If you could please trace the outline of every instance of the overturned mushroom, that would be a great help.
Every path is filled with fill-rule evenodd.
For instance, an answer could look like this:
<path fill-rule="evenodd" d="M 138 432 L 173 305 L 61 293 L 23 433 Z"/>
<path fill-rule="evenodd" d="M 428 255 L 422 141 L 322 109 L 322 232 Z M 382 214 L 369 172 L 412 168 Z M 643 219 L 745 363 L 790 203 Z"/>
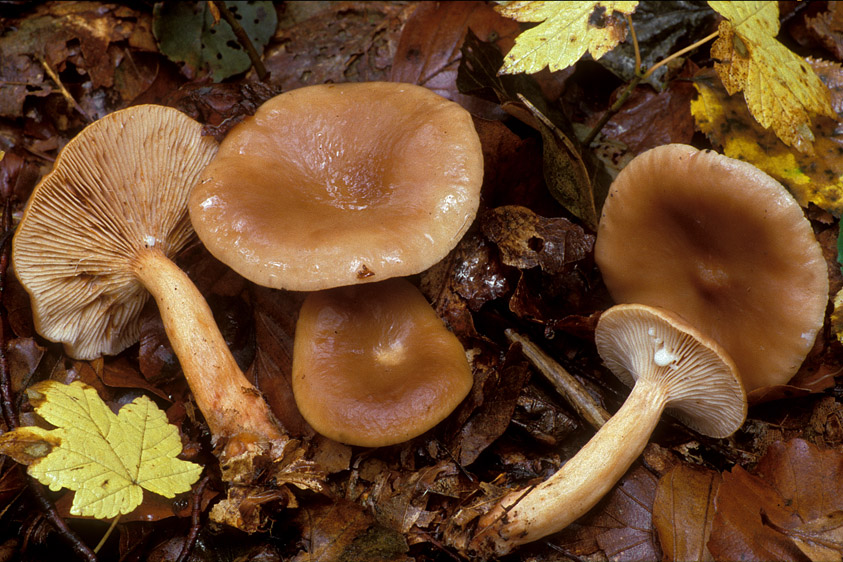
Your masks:
<path fill-rule="evenodd" d="M 472 372 L 460 342 L 444 325 L 421 293 L 408 280 L 392 279 L 380 283 L 343 287 L 311 293 L 302 306 L 296 328 L 293 361 L 293 389 L 296 401 L 303 416 L 320 434 L 348 444 L 375 447 L 403 442 L 423 433 L 445 418 L 466 396 L 472 385 Z"/>
<path fill-rule="evenodd" d="M 315 290 L 381 280 L 418 273 L 439 261 L 455 246 L 472 222 L 478 207 L 484 156 L 469 112 L 422 87 L 408 84 L 374 82 L 311 86 L 287 92 L 266 101 L 253 116 L 236 126 L 225 138 L 215 159 L 205 170 L 190 199 L 190 216 L 197 234 L 212 254 L 248 279 L 264 286 L 294 290 Z"/>
<path fill-rule="evenodd" d="M 684 145 L 673 144 L 652 149 L 634 158 L 613 182 L 602 212 L 594 255 L 610 293 L 617 302 L 646 304 L 671 310 L 720 344 L 736 362 L 747 392 L 762 387 L 786 383 L 797 372 L 823 324 L 828 295 L 827 266 L 812 229 L 798 204 L 782 185 L 750 164 Z"/>
<path fill-rule="evenodd" d="M 516 547 L 561 530 L 591 509 L 617 482 L 643 450 L 662 413 L 666 409 L 695 430 L 714 437 L 726 437 L 742 426 L 746 413 L 746 398 L 734 363 L 718 344 L 669 312 L 644 305 L 616 305 L 602 314 L 594 335 L 598 351 L 608 367 L 625 382 L 634 386 L 628 398 L 618 411 L 575 456 L 566 462 L 552 477 L 531 489 L 514 492 L 505 496 L 493 510 L 481 518 L 473 545 L 478 552 L 502 555 Z"/>
<path fill-rule="evenodd" d="M 190 241 L 192 234 L 187 211 L 188 192 L 218 148 L 212 138 L 201 136 L 201 125 L 175 109 L 153 105 L 141 105 L 110 114 L 85 128 L 61 151 L 53 169 L 32 192 L 13 242 L 14 269 L 31 297 L 36 327 L 45 338 L 63 343 L 69 355 L 83 360 L 119 352 L 136 341 L 139 335 L 138 316 L 150 292 L 156 301 L 166 330 L 195 399 L 224 458 L 237 455 L 254 443 L 287 439 L 257 389 L 246 379 L 229 351 L 204 298 L 171 258 Z"/>

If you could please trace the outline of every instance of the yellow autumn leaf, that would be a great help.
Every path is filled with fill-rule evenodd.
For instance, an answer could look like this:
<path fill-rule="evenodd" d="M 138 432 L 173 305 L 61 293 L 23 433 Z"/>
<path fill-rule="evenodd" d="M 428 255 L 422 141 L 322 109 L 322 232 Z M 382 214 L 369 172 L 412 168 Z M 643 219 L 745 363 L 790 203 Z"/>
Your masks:
<path fill-rule="evenodd" d="M 78 381 L 67 385 L 53 381 L 44 381 L 27 390 L 36 412 L 56 429 L 49 430 L 37 427 L 23 427 L 0 435 L 0 452 L 28 465 L 28 473 L 54 491 L 67 488 L 76 492 L 70 510 L 70 514 L 106 519 L 131 512 L 142 502 L 143 488 L 169 498 L 179 493 L 188 491 L 201 474 L 202 466 L 176 458 L 182 448 L 177 428 L 169 424 L 164 413 L 145 395 L 124 406 L 115 415 L 101 399 L 94 388 Z"/>
<path fill-rule="evenodd" d="M 708 1 L 709 5 L 726 19 L 719 25 L 719 35 L 711 49 L 711 56 L 718 61 L 714 66 L 729 94 L 743 91 L 747 106 L 754 117 L 764 128 L 771 128 L 784 143 L 802 152 L 812 153 L 814 137 L 811 128 L 811 114 L 837 118 L 829 102 L 828 91 L 807 63 L 775 39 L 779 29 L 778 3 L 766 1 Z"/>
<path fill-rule="evenodd" d="M 630 15 L 637 8 L 638 1 L 585 1 L 567 2 L 545 1 L 514 1 L 495 8 L 503 15 L 521 22 L 543 22 L 516 37 L 515 45 L 506 56 L 500 74 L 535 73 L 547 67 L 552 71 L 563 69 L 574 64 L 588 51 L 594 59 L 598 59 L 611 50 L 626 37 L 626 25 L 611 17 L 614 12 Z"/>
<path fill-rule="evenodd" d="M 691 111 L 700 130 L 707 135 L 713 144 L 720 145 L 727 156 L 751 163 L 779 181 L 789 190 L 804 208 L 812 203 L 838 217 L 843 216 L 843 150 L 837 130 L 840 121 L 823 117 L 817 119 L 813 156 L 806 154 L 786 145 L 771 131 L 764 128 L 752 118 L 743 101 L 738 95 L 729 95 L 715 74 L 703 72 L 694 78 L 694 85 L 699 94 L 691 103 Z M 843 72 L 837 64 L 814 62 L 815 66 L 823 72 Z"/>

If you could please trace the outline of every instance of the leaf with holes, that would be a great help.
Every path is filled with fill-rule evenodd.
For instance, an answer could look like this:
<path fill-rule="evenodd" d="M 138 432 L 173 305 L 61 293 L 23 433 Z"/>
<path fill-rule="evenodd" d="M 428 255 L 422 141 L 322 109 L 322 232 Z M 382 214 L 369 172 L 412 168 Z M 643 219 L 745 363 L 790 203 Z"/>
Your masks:
<path fill-rule="evenodd" d="M 249 69 L 251 62 L 244 48 L 238 41 L 231 27 L 225 20 L 215 18 L 209 6 L 211 2 L 158 2 L 154 9 L 153 31 L 162 53 L 175 63 L 183 63 L 182 70 L 187 77 L 193 78 L 200 74 L 208 74 L 217 82 Z M 277 16 L 272 2 L 238 2 L 226 1 L 226 5 L 243 28 L 259 53 L 273 35 L 277 22 Z"/>
<path fill-rule="evenodd" d="M 515 1 L 506 3 L 498 9 L 501 14 L 521 22 L 542 22 L 536 26 L 520 34 L 515 45 L 505 58 L 505 65 L 500 69 L 500 74 L 535 73 L 548 66 L 550 71 L 563 69 L 574 64 L 587 52 L 596 60 L 611 50 L 626 37 L 626 26 L 619 14 L 631 15 L 639 2 L 630 1 L 551 2 L 547 1 Z"/>

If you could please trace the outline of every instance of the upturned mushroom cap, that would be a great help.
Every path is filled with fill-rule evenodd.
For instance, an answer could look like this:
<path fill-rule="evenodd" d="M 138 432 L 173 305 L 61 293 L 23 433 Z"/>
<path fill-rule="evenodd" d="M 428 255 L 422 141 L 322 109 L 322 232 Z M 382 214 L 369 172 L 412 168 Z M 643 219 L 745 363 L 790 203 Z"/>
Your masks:
<path fill-rule="evenodd" d="M 186 203 L 190 188 L 197 182 L 201 170 L 216 153 L 217 145 L 213 138 L 201 136 L 201 125 L 175 109 L 156 105 L 141 105 L 112 113 L 88 126 L 63 148 L 51 172 L 40 182 L 30 198 L 13 242 L 13 259 L 16 274 L 31 297 L 36 329 L 47 339 L 64 343 L 68 354 L 81 360 L 117 353 L 137 341 L 139 334 L 138 317 L 149 295 L 133 273 L 131 263 L 144 248 L 157 248 L 168 257 L 177 254 L 190 240 L 193 233 L 188 219 Z"/>
<path fill-rule="evenodd" d="M 666 409 L 700 432 L 715 437 L 726 437 L 742 426 L 746 413 L 746 397 L 734 363 L 719 345 L 672 313 L 645 305 L 616 305 L 601 314 L 595 333 L 597 349 L 606 364 L 619 378 L 634 386 L 626 401 L 585 446 L 552 476 L 532 489 L 515 491 L 503 497 L 490 512 L 481 517 L 472 547 L 481 554 L 504 555 L 519 545 L 534 541 L 563 529 L 590 510 L 618 481 L 644 449 L 662 413 Z"/>
<path fill-rule="evenodd" d="M 666 396 L 666 411 L 700 433 L 717 438 L 729 436 L 742 425 L 746 416 L 747 402 L 737 366 L 722 347 L 709 337 L 670 312 L 653 307 L 635 304 L 615 305 L 602 314 L 595 331 L 595 341 L 598 352 L 607 367 L 629 387 L 642 383 L 660 387 Z"/>
<path fill-rule="evenodd" d="M 379 283 L 343 287 L 312 293 L 304 301 L 296 327 L 293 361 L 293 389 L 295 398 L 302 415 L 320 434 L 347 444 L 375 447 L 403 442 L 428 430 L 445 418 L 464 398 L 472 387 L 473 376 L 462 346 L 456 337 L 447 329 L 420 292 L 406 280 L 394 279 Z"/>
<path fill-rule="evenodd" d="M 782 185 L 752 165 L 714 153 L 676 144 L 655 148 L 636 157 L 617 176 L 606 200 L 598 229 L 595 256 L 610 294 L 618 303 L 641 303 L 671 310 L 720 344 L 736 363 L 747 392 L 757 388 L 786 383 L 798 370 L 823 324 L 828 295 L 827 267 L 810 225 L 798 204 Z"/>
<path fill-rule="evenodd" d="M 261 285 L 294 290 L 317 290 L 343 285 L 371 282 L 420 272 L 442 259 L 458 242 L 474 218 L 479 202 L 483 161 L 480 143 L 470 115 L 460 106 L 416 85 L 375 82 L 319 85 L 286 92 L 264 103 L 256 114 L 235 127 L 224 140 L 218 154 L 191 195 L 190 216 L 197 233 L 210 252 L 245 277 Z"/>

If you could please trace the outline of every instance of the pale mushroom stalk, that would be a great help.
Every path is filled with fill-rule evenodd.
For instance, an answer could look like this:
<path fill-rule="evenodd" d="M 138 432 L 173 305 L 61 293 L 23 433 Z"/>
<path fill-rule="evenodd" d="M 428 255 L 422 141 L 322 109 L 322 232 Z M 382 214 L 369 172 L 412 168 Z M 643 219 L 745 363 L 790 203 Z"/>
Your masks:
<path fill-rule="evenodd" d="M 534 541 L 565 528 L 587 512 L 610 491 L 644 449 L 669 399 L 668 393 L 657 385 L 643 382 L 636 385 L 620 409 L 573 458 L 569 460 L 551 477 L 528 492 L 518 491 L 507 495 L 500 503 L 480 524 L 481 536 L 495 533 L 496 551 L 502 555 L 517 546 Z"/>
<path fill-rule="evenodd" d="M 214 440 L 242 435 L 258 441 L 282 440 L 285 436 L 260 393 L 245 377 L 231 353 L 204 298 L 186 274 L 159 250 L 150 248 L 142 251 L 131 262 L 132 271 L 156 301 L 167 335 L 178 358 L 195 400 L 208 425 Z"/>
<path fill-rule="evenodd" d="M 663 411 L 668 408 L 688 425 L 707 435 L 722 437 L 729 435 L 742 424 L 746 413 L 746 399 L 733 362 L 718 345 L 666 311 L 638 305 L 619 305 L 605 312 L 598 325 L 596 336 L 598 350 L 609 368 L 625 382 L 636 381 L 628 398 L 618 411 L 579 452 L 546 481 L 533 488 L 509 493 L 480 520 L 473 546 L 475 550 L 503 555 L 520 545 L 534 541 L 563 529 L 590 510 L 614 486 L 644 449 Z"/>
<path fill-rule="evenodd" d="M 215 140 L 201 135 L 201 125 L 175 109 L 156 105 L 141 105 L 112 113 L 88 126 L 62 150 L 53 169 L 33 191 L 13 241 L 15 271 L 31 297 L 35 326 L 45 338 L 63 343 L 68 354 L 80 360 L 118 353 L 137 341 L 140 332 L 139 317 L 150 292 L 157 301 L 168 336 L 178 356 L 187 381 L 210 429 L 222 461 L 255 449 L 254 444 L 281 445 L 288 440 L 263 399 L 236 364 L 201 293 L 170 259 L 195 239 L 188 217 L 187 198 L 199 175 L 218 150 Z"/>

